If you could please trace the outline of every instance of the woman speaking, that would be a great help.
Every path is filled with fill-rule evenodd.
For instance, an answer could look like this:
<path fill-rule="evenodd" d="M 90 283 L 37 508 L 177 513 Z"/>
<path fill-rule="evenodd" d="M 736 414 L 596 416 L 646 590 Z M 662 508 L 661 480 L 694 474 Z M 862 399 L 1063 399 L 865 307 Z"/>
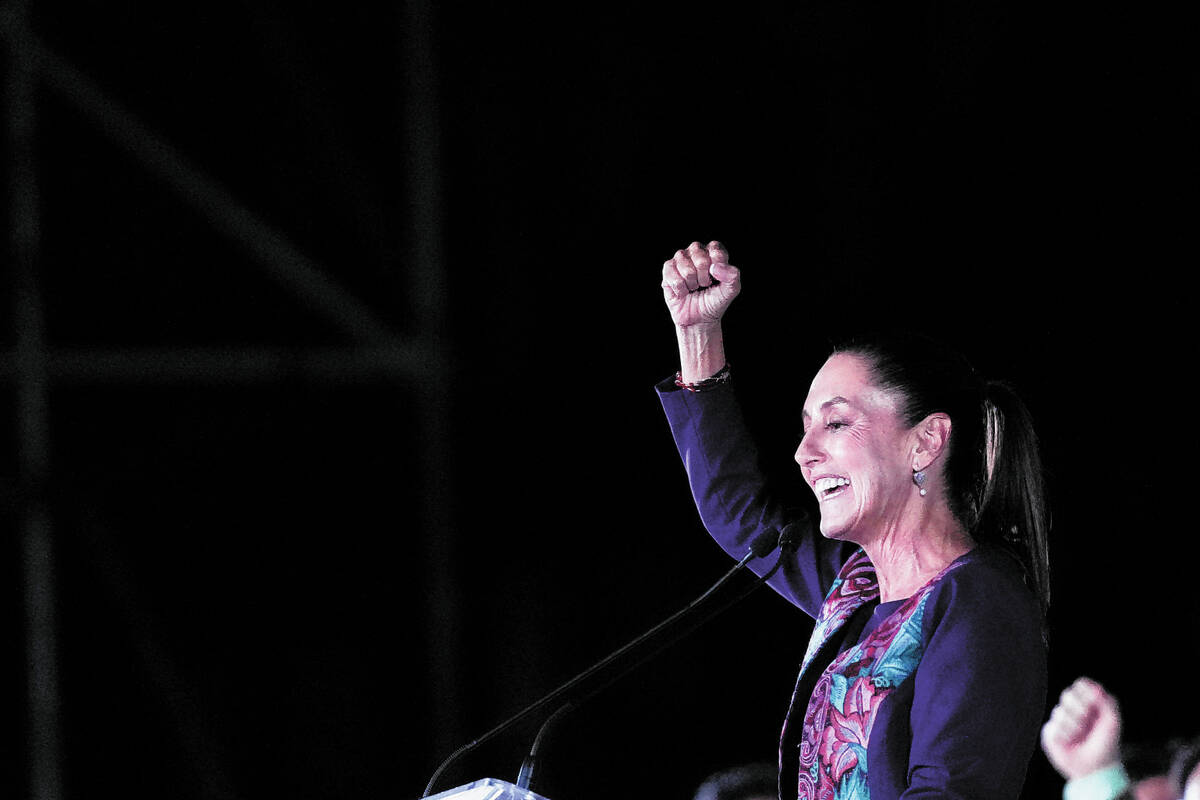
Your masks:
<path fill-rule="evenodd" d="M 738 559 L 754 535 L 805 519 L 805 504 L 788 495 L 803 480 L 820 510 L 820 525 L 770 582 L 773 588 L 816 620 L 779 740 L 780 797 L 828 800 L 911 798 L 1017 798 L 1038 739 L 1046 696 L 1045 610 L 1048 602 L 1047 524 L 1037 444 L 1025 406 L 1005 385 L 981 379 L 962 357 L 934 341 L 912 338 L 857 340 L 836 348 L 813 379 L 802 412 L 804 434 L 794 455 L 799 472 L 781 483 L 764 473 L 734 395 L 723 343 L 722 316 L 740 290 L 741 275 L 719 243 L 693 244 L 663 264 L 662 289 L 677 331 L 682 369 L 658 388 L 703 524 L 719 544 Z"/>

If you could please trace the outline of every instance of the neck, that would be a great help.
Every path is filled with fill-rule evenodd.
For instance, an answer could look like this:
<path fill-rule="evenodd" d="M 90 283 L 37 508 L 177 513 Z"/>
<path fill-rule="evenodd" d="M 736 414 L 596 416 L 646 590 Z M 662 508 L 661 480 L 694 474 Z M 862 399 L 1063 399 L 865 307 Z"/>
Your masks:
<path fill-rule="evenodd" d="M 923 497 L 920 504 L 871 541 L 862 545 L 875 568 L 880 588 L 880 602 L 887 602 L 908 598 L 956 559 L 973 549 L 976 543 L 942 503 L 929 503 Z"/>

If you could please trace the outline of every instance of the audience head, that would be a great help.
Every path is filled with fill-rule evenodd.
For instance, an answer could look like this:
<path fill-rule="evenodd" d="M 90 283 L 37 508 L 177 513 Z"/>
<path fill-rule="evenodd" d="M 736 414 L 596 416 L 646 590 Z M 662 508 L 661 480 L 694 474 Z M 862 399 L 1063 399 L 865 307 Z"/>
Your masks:
<path fill-rule="evenodd" d="M 1169 772 L 1169 776 L 1175 795 L 1183 800 L 1200 800 L 1200 736 L 1186 742 L 1176 750 Z"/>
<path fill-rule="evenodd" d="M 778 786 L 778 771 L 775 765 L 764 763 L 754 763 L 740 766 L 720 771 L 708 777 L 697 790 L 693 800 L 777 800 Z"/>

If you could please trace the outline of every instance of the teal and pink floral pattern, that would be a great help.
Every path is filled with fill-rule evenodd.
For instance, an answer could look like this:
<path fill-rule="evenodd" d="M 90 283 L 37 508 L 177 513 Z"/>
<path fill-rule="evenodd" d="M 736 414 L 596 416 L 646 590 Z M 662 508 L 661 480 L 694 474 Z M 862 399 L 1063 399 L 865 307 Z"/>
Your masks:
<path fill-rule="evenodd" d="M 870 794 L 867 782 L 867 748 L 874 720 L 882 701 L 916 670 L 924 650 L 921 633 L 925 601 L 933 585 L 956 565 L 950 565 L 904 603 L 862 641 L 839 654 L 823 672 L 811 694 L 804 720 L 800 745 L 799 800 L 868 800 Z M 859 608 L 880 596 L 875 572 L 861 551 L 849 560 L 840 573 L 823 605 L 802 670 L 806 669 L 820 647 Z"/>
<path fill-rule="evenodd" d="M 833 633 L 840 629 L 861 606 L 879 597 L 879 589 L 874 568 L 863 550 L 859 550 L 846 561 L 830 588 L 817 619 L 800 672 L 805 671 L 817 653 Z"/>

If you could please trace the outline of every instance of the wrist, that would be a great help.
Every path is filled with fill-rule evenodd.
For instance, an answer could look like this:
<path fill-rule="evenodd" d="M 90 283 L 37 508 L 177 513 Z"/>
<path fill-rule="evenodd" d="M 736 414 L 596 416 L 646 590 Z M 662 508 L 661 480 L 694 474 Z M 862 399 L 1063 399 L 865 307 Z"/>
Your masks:
<path fill-rule="evenodd" d="M 676 386 L 691 392 L 700 392 L 712 390 L 719 386 L 730 382 L 731 378 L 730 366 L 726 364 L 710 377 L 704 379 L 696 382 L 685 382 L 682 376 L 682 372 L 677 373 L 674 381 Z"/>
<path fill-rule="evenodd" d="M 1064 800 L 1114 800 L 1130 787 L 1131 782 L 1123 766 L 1118 762 L 1106 766 L 1067 781 L 1063 794 Z"/>
<path fill-rule="evenodd" d="M 688 383 L 696 383 L 712 377 L 726 364 L 722 330 L 719 322 L 714 323 L 700 323 L 676 329 L 680 358 L 680 379 Z"/>

